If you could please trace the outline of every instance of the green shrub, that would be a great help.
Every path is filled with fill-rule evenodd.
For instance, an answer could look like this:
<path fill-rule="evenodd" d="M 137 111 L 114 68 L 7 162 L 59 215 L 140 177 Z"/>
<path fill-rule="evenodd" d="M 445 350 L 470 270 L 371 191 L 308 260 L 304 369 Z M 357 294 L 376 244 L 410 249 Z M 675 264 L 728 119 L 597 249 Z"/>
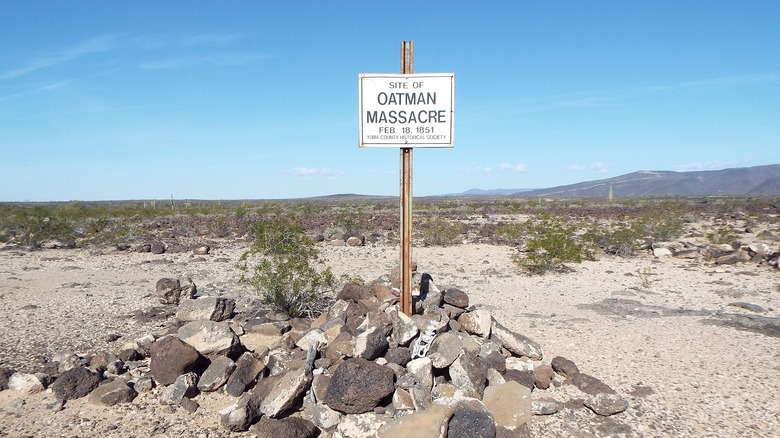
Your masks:
<path fill-rule="evenodd" d="M 606 253 L 623 257 L 634 256 L 639 246 L 639 243 L 645 235 L 643 223 L 638 221 L 630 221 L 627 223 L 623 223 L 610 227 L 594 227 L 586 233 L 585 237 L 594 243 Z"/>
<path fill-rule="evenodd" d="M 445 246 L 457 243 L 461 233 L 461 228 L 457 225 L 451 223 L 447 220 L 434 216 L 427 219 L 420 226 L 420 232 L 425 246 Z"/>
<path fill-rule="evenodd" d="M 594 260 L 595 256 L 591 248 L 591 243 L 577 235 L 578 226 L 567 223 L 564 218 L 552 216 L 544 212 L 537 212 L 535 216 L 520 226 L 526 235 L 525 244 L 526 257 L 516 256 L 514 262 L 531 274 L 543 274 L 550 271 L 561 272 L 572 271 L 566 263 L 580 263 L 584 260 Z"/>
<path fill-rule="evenodd" d="M 261 297 L 263 303 L 292 316 L 313 316 L 324 311 L 336 287 L 336 279 L 329 267 L 320 272 L 311 265 L 318 257 L 317 249 L 298 221 L 284 218 L 262 220 L 255 225 L 253 230 L 255 239 L 251 248 L 243 254 L 238 265 L 242 272 L 241 281 L 249 284 Z"/>
<path fill-rule="evenodd" d="M 711 232 L 706 233 L 706 237 L 709 242 L 713 244 L 730 244 L 735 241 L 738 240 L 738 236 L 734 232 L 729 226 L 724 225 Z"/>
<path fill-rule="evenodd" d="M 677 205 L 669 203 L 663 203 L 656 206 L 652 210 L 647 212 L 639 219 L 640 223 L 637 225 L 637 229 L 643 227 L 645 235 L 652 238 L 657 241 L 668 241 L 676 239 L 683 235 L 685 231 L 684 224 L 684 212 Z"/>
<path fill-rule="evenodd" d="M 63 241 L 74 241 L 74 231 L 69 219 L 62 216 L 53 208 L 41 206 L 36 206 L 31 208 L 25 207 L 16 209 L 11 213 L 4 217 L 0 227 L 4 229 L 5 239 L 28 247 L 37 248 L 46 240 L 55 239 Z"/>

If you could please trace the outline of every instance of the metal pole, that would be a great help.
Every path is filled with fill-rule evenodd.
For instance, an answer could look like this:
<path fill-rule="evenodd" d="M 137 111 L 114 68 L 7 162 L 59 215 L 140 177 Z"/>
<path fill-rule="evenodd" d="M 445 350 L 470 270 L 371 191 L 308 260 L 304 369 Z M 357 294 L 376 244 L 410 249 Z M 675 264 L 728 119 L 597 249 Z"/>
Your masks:
<path fill-rule="evenodd" d="M 400 202 L 401 216 L 400 220 L 401 262 L 401 309 L 406 315 L 411 316 L 413 312 L 412 303 L 412 186 L 412 148 L 401 148 L 401 187 Z M 413 65 L 413 41 L 401 41 L 401 74 L 413 74 L 414 70 Z"/>

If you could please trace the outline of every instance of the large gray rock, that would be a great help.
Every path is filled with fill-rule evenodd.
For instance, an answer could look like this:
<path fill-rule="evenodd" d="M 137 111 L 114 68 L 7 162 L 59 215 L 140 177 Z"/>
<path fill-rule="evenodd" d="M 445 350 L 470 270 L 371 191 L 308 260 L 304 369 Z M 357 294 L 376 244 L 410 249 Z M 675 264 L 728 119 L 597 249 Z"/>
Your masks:
<path fill-rule="evenodd" d="M 355 358 L 344 361 L 336 370 L 332 378 L 323 402 L 331 408 L 337 411 L 350 414 L 358 414 L 368 412 L 378 406 L 381 401 L 394 392 L 394 374 L 391 369 L 363 359 Z"/>
<path fill-rule="evenodd" d="M 197 367 L 204 359 L 194 347 L 174 336 L 167 336 L 157 340 L 151 345 L 150 368 L 151 374 L 160 385 L 168 385 L 174 382 L 181 375 L 191 371 Z"/>
<path fill-rule="evenodd" d="M 431 360 L 433 367 L 439 369 L 448 367 L 456 360 L 463 350 L 462 341 L 454 332 L 445 332 L 436 337 L 431 344 L 428 352 L 428 356 Z"/>
<path fill-rule="evenodd" d="M 461 324 L 461 329 L 471 334 L 479 336 L 483 338 L 487 338 L 490 336 L 492 323 L 492 316 L 487 310 L 478 308 L 472 311 L 461 314 L 457 321 Z"/>
<path fill-rule="evenodd" d="M 222 355 L 228 355 L 239 343 L 238 338 L 231 328 L 228 322 L 202 321 L 192 321 L 179 328 L 177 334 L 181 340 L 191 345 L 200 353 L 204 355 L 209 355 L 213 354 Z"/>
<path fill-rule="evenodd" d="M 299 402 L 311 383 L 312 379 L 311 371 L 305 368 L 290 371 L 281 378 L 271 391 L 264 399 L 260 406 L 260 412 L 265 415 L 274 418 L 283 413 Z"/>
<path fill-rule="evenodd" d="M 238 397 L 245 391 L 247 387 L 255 381 L 265 368 L 264 363 L 257 358 L 250 352 L 244 352 L 235 363 L 235 369 L 227 380 L 227 384 L 224 391 L 230 395 Z"/>
<path fill-rule="evenodd" d="M 190 279 L 186 279 L 187 282 L 183 285 L 179 279 L 171 278 L 162 278 L 157 281 L 156 285 L 155 296 L 161 304 L 169 304 L 178 305 L 182 298 L 190 298 L 196 294 L 196 288 Z"/>
<path fill-rule="evenodd" d="M 464 351 L 449 367 L 449 372 L 453 385 L 461 390 L 467 396 L 481 399 L 487 383 L 487 368 L 482 358 L 470 353 Z"/>
<path fill-rule="evenodd" d="M 524 335 L 511 331 L 493 319 L 490 338 L 500 343 L 505 348 L 515 355 L 522 357 L 527 357 L 533 360 L 541 360 L 543 356 L 542 349 L 540 345 Z"/>
<path fill-rule="evenodd" d="M 373 360 L 384 355 L 389 348 L 389 344 L 386 336 L 383 330 L 378 327 L 372 327 L 356 336 L 355 339 L 354 356 L 369 360 Z"/>
<path fill-rule="evenodd" d="M 532 414 L 535 415 L 551 415 L 556 413 L 560 411 L 564 407 L 562 403 L 552 398 L 541 398 L 539 399 L 533 399 L 531 404 Z"/>
<path fill-rule="evenodd" d="M 623 398 L 616 394 L 601 393 L 589 397 L 584 401 L 584 405 L 590 409 L 595 413 L 602 416 L 610 416 L 625 411 L 629 405 L 627 403 Z"/>
<path fill-rule="evenodd" d="M 85 396 L 97 388 L 101 380 L 99 376 L 86 368 L 78 367 L 66 371 L 58 376 L 52 385 L 52 389 L 58 400 L 68 400 L 77 399 Z"/>
<path fill-rule="evenodd" d="M 186 321 L 209 320 L 218 322 L 229 318 L 233 313 L 235 306 L 235 300 L 222 297 L 200 297 L 196 299 L 182 299 L 176 312 L 176 318 L 182 321 Z"/>
<path fill-rule="evenodd" d="M 128 403 L 133 401 L 138 394 L 133 388 L 129 387 L 125 381 L 121 379 L 117 379 L 105 383 L 99 386 L 89 394 L 88 400 L 92 403 L 107 406 L 113 406 L 120 403 Z"/>
<path fill-rule="evenodd" d="M 419 329 L 413 320 L 409 316 L 394 309 L 387 312 L 392 325 L 391 340 L 400 346 L 408 346 L 411 341 L 419 334 Z"/>
<path fill-rule="evenodd" d="M 433 387 L 433 369 L 431 359 L 426 357 L 411 360 L 406 367 L 409 374 L 413 375 L 417 383 L 425 387 L 429 391 L 431 391 Z"/>
<path fill-rule="evenodd" d="M 220 356 L 213 360 L 212 360 L 208 367 L 201 376 L 198 382 L 198 389 L 204 392 L 208 392 L 216 390 L 226 383 L 233 372 L 236 368 L 235 362 L 231 359 L 225 356 Z"/>
<path fill-rule="evenodd" d="M 173 384 L 163 388 L 160 394 L 160 402 L 164 404 L 173 405 L 181 405 L 184 398 L 191 398 L 197 395 L 198 392 L 197 387 L 198 375 L 192 372 L 190 372 L 179 376 Z"/>
<path fill-rule="evenodd" d="M 257 396 L 254 391 L 252 392 L 244 393 L 236 402 L 228 406 L 219 412 L 221 425 L 228 430 L 236 432 L 245 431 L 249 429 L 250 425 L 259 419 L 262 415 L 259 409 L 262 398 Z"/>

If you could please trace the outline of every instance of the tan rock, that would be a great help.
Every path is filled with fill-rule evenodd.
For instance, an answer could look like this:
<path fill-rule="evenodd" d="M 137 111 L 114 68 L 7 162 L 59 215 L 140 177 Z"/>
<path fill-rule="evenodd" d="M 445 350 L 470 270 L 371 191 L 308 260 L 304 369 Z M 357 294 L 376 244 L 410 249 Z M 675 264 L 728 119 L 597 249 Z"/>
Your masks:
<path fill-rule="evenodd" d="M 531 389 L 524 386 L 514 381 L 507 381 L 506 383 L 499 385 L 487 387 L 484 392 L 483 403 L 493 415 L 497 425 L 504 427 L 510 430 L 514 430 L 529 422 L 531 417 Z"/>

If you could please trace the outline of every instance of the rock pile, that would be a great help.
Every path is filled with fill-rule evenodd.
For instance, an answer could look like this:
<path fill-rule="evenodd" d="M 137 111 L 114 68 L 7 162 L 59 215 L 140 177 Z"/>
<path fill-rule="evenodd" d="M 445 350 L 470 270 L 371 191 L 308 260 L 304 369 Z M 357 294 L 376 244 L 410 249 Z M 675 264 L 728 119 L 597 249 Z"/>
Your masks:
<path fill-rule="evenodd" d="M 737 242 L 730 244 L 713 244 L 697 245 L 687 242 L 661 246 L 653 245 L 652 252 L 655 257 L 671 256 L 688 259 L 701 257 L 717 264 L 726 264 L 749 263 L 766 264 L 780 270 L 780 251 L 773 251 L 766 243 L 758 243 L 744 244 Z"/>
<path fill-rule="evenodd" d="M 261 437 L 393 437 L 404 436 L 447 437 L 527 437 L 532 416 L 558 413 L 564 403 L 549 397 L 532 397 L 532 391 L 544 391 L 552 385 L 571 384 L 583 392 L 584 404 L 596 414 L 606 416 L 624 411 L 628 404 L 613 389 L 593 376 L 580 372 L 574 363 L 559 356 L 546 363 L 540 344 L 503 326 L 485 309 L 470 305 L 468 294 L 456 288 L 437 289 L 431 282 L 415 303 L 415 314 L 410 317 L 399 311 L 398 298 L 385 277 L 366 285 L 346 284 L 328 311 L 312 321 L 269 312 L 255 315 L 234 314 L 234 301 L 215 297 L 193 297 L 194 283 L 162 278 L 157 284 L 157 299 L 170 304 L 178 301 L 177 322 L 162 336 L 148 335 L 123 345 L 115 352 L 101 352 L 90 356 L 62 355 L 51 359 L 42 373 L 28 374 L 0 370 L 0 384 L 27 394 L 51 388 L 63 408 L 64 401 L 87 396 L 92 403 L 108 406 L 132 401 L 141 392 L 154 391 L 162 404 L 178 406 L 192 413 L 199 408 L 198 400 L 217 390 L 236 398 L 234 402 L 220 411 L 221 426 L 231 431 L 250 431 Z"/>

